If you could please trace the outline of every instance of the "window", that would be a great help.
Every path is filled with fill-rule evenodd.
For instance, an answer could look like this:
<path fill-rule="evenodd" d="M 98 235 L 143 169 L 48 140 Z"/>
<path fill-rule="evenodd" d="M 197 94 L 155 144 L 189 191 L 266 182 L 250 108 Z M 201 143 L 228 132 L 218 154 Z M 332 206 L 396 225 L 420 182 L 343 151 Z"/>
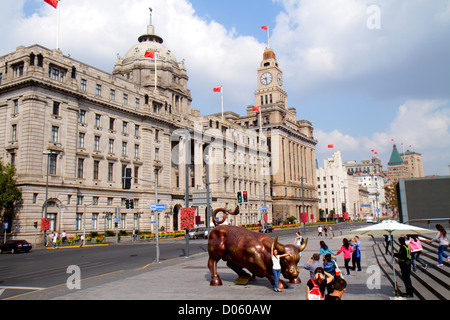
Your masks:
<path fill-rule="evenodd" d="M 17 141 L 17 125 L 15 124 L 13 124 L 11 128 L 12 129 L 11 134 L 11 140 L 13 141 Z"/>
<path fill-rule="evenodd" d="M 98 136 L 95 136 L 94 139 L 94 151 L 98 152 L 99 150 L 100 152 L 100 138 L 102 137 Z"/>
<path fill-rule="evenodd" d="M 100 214 L 96 213 L 93 213 L 92 216 L 92 230 L 97 230 L 98 228 L 98 215 Z"/>
<path fill-rule="evenodd" d="M 110 118 L 109 124 L 109 128 L 110 130 L 114 130 L 114 128 L 115 118 Z"/>
<path fill-rule="evenodd" d="M 139 137 L 140 126 L 139 125 L 135 125 L 135 137 Z"/>
<path fill-rule="evenodd" d="M 0 86 L 2 83 L 2 79 L 3 75 L 4 74 L 0 73 Z"/>
<path fill-rule="evenodd" d="M 18 101 L 17 99 L 13 101 L 13 113 L 16 114 L 18 113 Z"/>
<path fill-rule="evenodd" d="M 96 84 L 96 94 L 97 96 L 101 96 L 101 92 L 102 86 L 100 84 Z"/>
<path fill-rule="evenodd" d="M 77 213 L 76 216 L 76 223 L 75 228 L 77 231 L 82 229 L 83 213 Z"/>
<path fill-rule="evenodd" d="M 54 100 L 53 105 L 52 114 L 56 116 L 59 116 L 60 110 L 60 104 L 59 102 L 55 102 Z"/>
<path fill-rule="evenodd" d="M 57 81 L 63 82 L 65 75 L 65 71 L 54 66 L 50 66 L 49 69 L 49 78 L 50 78 Z"/>
<path fill-rule="evenodd" d="M 18 65 L 13 66 L 13 73 L 14 77 L 18 77 L 23 76 L 24 67 L 23 63 Z"/>
<path fill-rule="evenodd" d="M 137 98 L 135 100 L 135 108 L 138 109 L 139 109 L 140 105 L 140 100 L 141 99 Z"/>
<path fill-rule="evenodd" d="M 31 203 L 36 204 L 37 202 L 38 193 L 33 193 L 33 202 Z"/>
<path fill-rule="evenodd" d="M 159 158 L 159 153 L 160 149 L 159 148 L 155 148 L 155 160 L 157 160 L 158 162 Z"/>
<path fill-rule="evenodd" d="M 86 91 L 87 85 L 87 80 L 83 79 L 81 79 L 81 83 L 80 87 L 81 91 Z"/>
<path fill-rule="evenodd" d="M 79 148 L 84 148 L 85 146 L 85 133 L 80 132 L 79 134 L 78 145 Z"/>
<path fill-rule="evenodd" d="M 108 152 L 110 153 L 114 153 L 114 139 L 109 139 L 109 147 Z"/>
<path fill-rule="evenodd" d="M 94 205 L 98 205 L 99 203 L 99 197 L 97 196 L 93 196 L 92 199 L 92 204 Z"/>
<path fill-rule="evenodd" d="M 115 100 L 115 91 L 116 90 L 112 89 L 110 91 L 110 100 L 113 101 Z"/>
<path fill-rule="evenodd" d="M 94 160 L 93 171 L 93 179 L 95 180 L 99 180 L 99 167 L 100 161 L 96 160 Z"/>
<path fill-rule="evenodd" d="M 51 141 L 56 143 L 57 141 L 58 143 L 58 135 L 59 127 L 56 126 L 52 126 L 51 137 Z"/>
<path fill-rule="evenodd" d="M 108 206 L 112 206 L 113 204 L 113 199 L 115 198 L 112 197 L 108 197 L 107 200 L 107 204 Z"/>
<path fill-rule="evenodd" d="M 127 155 L 127 142 L 122 142 L 122 154 L 123 156 Z"/>
<path fill-rule="evenodd" d="M 123 94 L 123 104 L 126 105 L 128 104 L 128 95 L 127 94 Z"/>
<path fill-rule="evenodd" d="M 139 150 L 140 146 L 137 144 L 135 144 L 134 149 L 134 156 L 137 160 L 139 157 Z"/>
<path fill-rule="evenodd" d="M 122 132 L 123 134 L 127 134 L 128 132 L 128 122 L 124 121 L 123 120 Z"/>
<path fill-rule="evenodd" d="M 52 175 L 56 175 L 57 163 L 57 155 L 55 154 L 50 154 L 49 157 L 49 174 Z"/>
<path fill-rule="evenodd" d="M 84 110 L 80 110 L 79 115 L 79 122 L 85 124 L 86 122 L 86 111 Z"/>
<path fill-rule="evenodd" d="M 77 178 L 83 178 L 84 163 L 84 159 L 80 158 L 78 158 L 77 165 Z"/>
<path fill-rule="evenodd" d="M 114 177 L 113 175 L 114 167 L 114 163 L 110 162 L 108 164 L 108 181 L 112 182 Z"/>
<path fill-rule="evenodd" d="M 101 128 L 101 116 L 100 114 L 96 114 L 95 119 L 95 127 L 97 128 Z"/>
<path fill-rule="evenodd" d="M 137 183 L 135 184 L 139 183 L 139 168 L 140 167 L 136 166 L 134 168 L 134 183 Z"/>

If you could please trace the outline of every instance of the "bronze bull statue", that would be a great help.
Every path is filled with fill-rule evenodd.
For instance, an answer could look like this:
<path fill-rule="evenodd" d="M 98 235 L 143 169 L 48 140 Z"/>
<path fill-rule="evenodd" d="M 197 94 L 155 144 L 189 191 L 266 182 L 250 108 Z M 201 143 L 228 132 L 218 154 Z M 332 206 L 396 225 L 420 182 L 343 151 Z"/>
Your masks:
<path fill-rule="evenodd" d="M 222 282 L 217 272 L 217 263 L 221 259 L 227 262 L 227 266 L 237 273 L 241 277 L 250 277 L 244 268 L 251 272 L 251 277 L 267 277 L 272 285 L 274 284 L 274 279 L 272 271 L 272 261 L 271 256 L 272 244 L 276 248 L 279 254 L 291 254 L 281 259 L 281 272 L 286 279 L 291 283 L 300 283 L 298 264 L 300 257 L 299 253 L 306 247 L 307 239 L 304 244 L 299 247 L 292 245 L 283 245 L 278 242 L 278 236 L 274 240 L 267 235 L 248 230 L 245 228 L 227 225 L 221 225 L 214 228 L 209 235 L 208 246 L 209 258 L 208 265 L 211 275 L 210 286 L 221 286 Z M 221 211 L 230 214 L 236 215 L 239 211 L 238 207 L 233 213 L 223 209 L 214 210 L 213 217 L 214 224 L 217 225 L 215 217 L 217 213 Z M 289 287 L 280 279 L 279 287 L 283 289 Z M 220 222 L 224 223 L 225 218 Z"/>

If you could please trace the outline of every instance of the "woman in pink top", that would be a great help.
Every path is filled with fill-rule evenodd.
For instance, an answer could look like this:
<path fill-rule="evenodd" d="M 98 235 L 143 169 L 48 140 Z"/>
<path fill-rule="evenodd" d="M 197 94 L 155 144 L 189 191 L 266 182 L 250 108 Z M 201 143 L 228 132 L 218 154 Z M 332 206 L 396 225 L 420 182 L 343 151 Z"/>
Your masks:
<path fill-rule="evenodd" d="M 339 255 L 342 251 L 344 254 L 345 267 L 347 271 L 347 275 L 350 275 L 350 271 L 349 262 L 352 256 L 353 249 L 352 248 L 349 243 L 348 239 L 344 238 L 343 240 L 343 244 L 341 248 L 336 254 L 337 255 Z"/>
<path fill-rule="evenodd" d="M 416 261 L 422 264 L 422 266 L 426 269 L 427 269 L 427 265 L 420 257 L 421 254 L 423 249 L 419 237 L 415 235 L 408 235 L 408 239 L 405 243 L 410 247 L 411 253 L 411 260 L 413 268 L 413 272 L 417 272 Z"/>

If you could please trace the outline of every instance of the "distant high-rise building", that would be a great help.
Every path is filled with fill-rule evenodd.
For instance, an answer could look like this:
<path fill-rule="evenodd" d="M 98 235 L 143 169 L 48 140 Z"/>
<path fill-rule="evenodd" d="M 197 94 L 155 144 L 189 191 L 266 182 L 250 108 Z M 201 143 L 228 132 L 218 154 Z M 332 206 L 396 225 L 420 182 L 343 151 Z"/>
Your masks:
<path fill-rule="evenodd" d="M 388 176 L 391 182 L 396 182 L 400 179 L 405 178 L 415 178 L 424 177 L 423 165 L 422 158 L 422 154 L 408 150 L 403 153 L 399 153 L 395 144 L 394 143 L 392 153 L 390 159 L 388 163 Z"/>

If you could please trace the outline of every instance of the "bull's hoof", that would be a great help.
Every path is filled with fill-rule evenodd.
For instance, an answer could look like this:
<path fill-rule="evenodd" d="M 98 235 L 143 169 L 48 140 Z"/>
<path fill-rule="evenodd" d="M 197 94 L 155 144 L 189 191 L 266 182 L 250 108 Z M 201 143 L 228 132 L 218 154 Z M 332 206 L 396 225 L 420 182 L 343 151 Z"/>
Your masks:
<path fill-rule="evenodd" d="M 296 277 L 298 278 L 292 279 L 288 282 L 295 284 L 300 284 L 301 282 L 300 278 Z"/>
<path fill-rule="evenodd" d="M 220 278 L 218 277 L 214 277 L 216 278 L 212 278 L 210 284 L 210 286 L 222 286 L 222 282 Z"/>
<path fill-rule="evenodd" d="M 288 289 L 289 287 L 285 282 L 280 280 L 279 283 L 279 288 L 282 289 Z"/>

